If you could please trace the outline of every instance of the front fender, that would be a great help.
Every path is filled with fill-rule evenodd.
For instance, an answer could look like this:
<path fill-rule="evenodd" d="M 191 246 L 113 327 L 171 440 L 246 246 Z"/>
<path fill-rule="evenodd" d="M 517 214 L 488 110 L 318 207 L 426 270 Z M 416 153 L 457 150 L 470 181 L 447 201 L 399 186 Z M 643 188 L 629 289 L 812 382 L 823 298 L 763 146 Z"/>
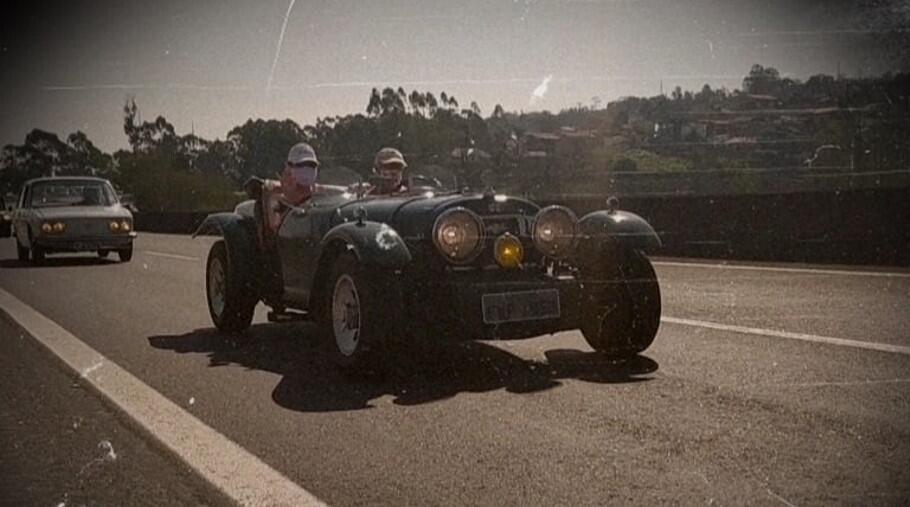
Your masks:
<path fill-rule="evenodd" d="M 346 247 L 352 250 L 361 263 L 389 269 L 401 268 L 410 262 L 412 258 L 411 254 L 400 235 L 392 228 L 384 223 L 365 221 L 361 222 L 347 222 L 334 227 L 323 238 L 321 248 L 323 252 L 331 250 L 330 246 L 341 241 Z"/>
<path fill-rule="evenodd" d="M 648 222 L 641 217 L 633 213 L 624 211 L 596 211 L 585 215 L 579 222 L 582 243 L 586 243 L 590 246 L 601 246 L 605 244 L 615 244 L 626 248 L 640 250 L 650 253 L 660 249 L 662 245 L 657 234 Z"/>

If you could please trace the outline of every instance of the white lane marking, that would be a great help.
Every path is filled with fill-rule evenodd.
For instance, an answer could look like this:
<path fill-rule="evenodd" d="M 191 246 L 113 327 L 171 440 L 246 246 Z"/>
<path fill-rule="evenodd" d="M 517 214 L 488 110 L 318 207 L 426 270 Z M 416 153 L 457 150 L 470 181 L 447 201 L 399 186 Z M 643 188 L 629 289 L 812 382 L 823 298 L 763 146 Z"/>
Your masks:
<path fill-rule="evenodd" d="M 861 276 L 901 278 L 910 278 L 910 273 L 838 270 L 807 268 L 793 268 L 762 266 L 719 264 L 697 263 L 666 261 L 653 261 L 653 265 L 662 266 L 696 268 L 721 269 L 776 272 L 789 273 L 798 273 L 828 275 Z"/>
<path fill-rule="evenodd" d="M 325 505 L 313 495 L 223 435 L 219 433 L 81 341 L 76 337 L 5 290 L 0 289 L 0 311 L 8 316 L 77 373 L 86 372 L 85 380 L 214 487 L 239 505 L 257 505 L 318 506 Z"/>
<path fill-rule="evenodd" d="M 143 250 L 142 252 L 148 255 L 161 257 L 192 261 L 196 261 L 200 259 L 197 257 L 186 256 L 177 254 L 173 254 L 153 251 Z"/>
<path fill-rule="evenodd" d="M 798 340 L 819 343 L 901 354 L 910 355 L 910 347 L 874 342 L 868 342 L 815 335 L 757 328 L 732 325 L 696 320 L 663 316 L 660 321 L 664 322 L 739 333 Z"/>
<path fill-rule="evenodd" d="M 770 384 L 769 387 L 843 387 L 867 385 L 898 384 L 910 383 L 910 379 L 902 378 L 895 379 L 869 379 L 853 381 L 812 382 L 804 383 L 776 384 Z"/>

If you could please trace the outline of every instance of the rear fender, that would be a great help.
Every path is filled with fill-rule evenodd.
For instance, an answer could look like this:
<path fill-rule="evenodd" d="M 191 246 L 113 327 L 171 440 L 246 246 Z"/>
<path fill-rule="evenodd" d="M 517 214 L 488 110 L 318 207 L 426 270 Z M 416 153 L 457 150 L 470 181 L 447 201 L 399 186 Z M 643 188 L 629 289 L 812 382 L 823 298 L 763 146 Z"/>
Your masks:
<path fill-rule="evenodd" d="M 193 234 L 194 238 L 199 235 L 213 235 L 220 236 L 224 239 L 227 249 L 229 261 L 240 267 L 242 273 L 247 273 L 247 283 L 251 285 L 253 289 L 260 293 L 257 280 L 261 277 L 255 276 L 261 265 L 261 260 L 256 244 L 256 237 L 255 224 L 253 219 L 234 213 L 227 212 L 208 215 Z"/>

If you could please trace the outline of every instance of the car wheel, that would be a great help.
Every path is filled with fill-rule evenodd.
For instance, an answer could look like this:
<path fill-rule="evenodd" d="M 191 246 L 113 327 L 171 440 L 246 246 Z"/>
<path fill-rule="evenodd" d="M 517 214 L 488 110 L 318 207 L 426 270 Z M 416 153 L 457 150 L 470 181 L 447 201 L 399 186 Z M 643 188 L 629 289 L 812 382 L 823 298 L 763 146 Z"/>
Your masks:
<path fill-rule="evenodd" d="M 132 259 L 133 253 L 133 246 L 131 245 L 124 249 L 118 250 L 118 255 L 121 262 L 128 262 Z M 99 257 L 101 254 L 99 251 Z"/>
<path fill-rule="evenodd" d="M 597 284 L 589 291 L 583 313 L 581 330 L 584 337 L 591 347 L 611 358 L 622 359 L 631 357 L 646 350 L 653 342 L 660 324 L 661 304 L 660 290 L 655 271 L 646 256 L 637 250 L 630 250 L 623 253 L 617 269 L 605 274 L 606 283 Z M 608 283 L 614 280 L 619 283 Z"/>
<path fill-rule="evenodd" d="M 31 261 L 34 263 L 40 263 L 45 260 L 46 252 L 42 247 L 38 246 L 32 246 L 31 251 Z"/>
<path fill-rule="evenodd" d="M 343 253 L 334 262 L 325 292 L 326 302 L 324 307 L 325 329 L 328 339 L 326 344 L 333 361 L 345 371 L 364 373 L 371 369 L 394 328 L 393 321 L 401 313 L 395 311 L 394 299 L 384 295 L 382 277 L 376 272 L 364 268 L 352 253 Z"/>
<path fill-rule="evenodd" d="M 206 274 L 206 290 L 209 313 L 216 328 L 221 331 L 229 333 L 238 333 L 249 328 L 258 299 L 246 282 L 247 274 L 242 272 L 241 268 L 232 263 L 224 240 L 219 240 L 212 245 L 208 256 Z"/>
<path fill-rule="evenodd" d="M 104 259 L 108 257 L 110 252 L 107 250 L 98 250 L 97 253 L 98 257 Z"/>
<path fill-rule="evenodd" d="M 21 245 L 17 236 L 16 240 L 17 256 L 19 261 L 25 262 L 29 261 L 30 253 L 29 249 Z"/>

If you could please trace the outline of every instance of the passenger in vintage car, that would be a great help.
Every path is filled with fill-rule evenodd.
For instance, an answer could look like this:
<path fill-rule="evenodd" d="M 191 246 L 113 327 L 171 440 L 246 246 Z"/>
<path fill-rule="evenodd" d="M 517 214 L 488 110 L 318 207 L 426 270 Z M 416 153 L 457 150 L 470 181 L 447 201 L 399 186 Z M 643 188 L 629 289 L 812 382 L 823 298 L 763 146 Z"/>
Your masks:
<path fill-rule="evenodd" d="M 408 189 L 403 180 L 403 172 L 407 167 L 407 163 L 403 155 L 399 150 L 390 147 L 386 147 L 379 150 L 374 159 L 374 164 L 372 169 L 374 174 L 370 181 L 372 187 L 367 192 L 368 195 L 390 195 L 407 193 Z"/>

